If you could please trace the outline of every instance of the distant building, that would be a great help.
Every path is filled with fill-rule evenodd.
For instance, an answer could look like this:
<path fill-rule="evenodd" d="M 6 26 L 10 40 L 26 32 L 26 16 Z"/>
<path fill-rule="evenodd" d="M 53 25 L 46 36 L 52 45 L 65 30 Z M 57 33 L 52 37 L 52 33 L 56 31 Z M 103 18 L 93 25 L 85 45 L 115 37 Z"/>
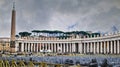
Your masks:
<path fill-rule="evenodd" d="M 0 38 L 0 52 L 5 51 L 10 51 L 10 38 Z"/>

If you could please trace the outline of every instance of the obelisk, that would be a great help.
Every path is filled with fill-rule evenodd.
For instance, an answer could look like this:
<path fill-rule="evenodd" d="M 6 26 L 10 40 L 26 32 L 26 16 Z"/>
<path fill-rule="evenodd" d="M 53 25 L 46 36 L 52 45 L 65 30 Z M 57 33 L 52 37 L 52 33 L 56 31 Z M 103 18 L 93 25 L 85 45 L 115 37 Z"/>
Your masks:
<path fill-rule="evenodd" d="M 11 23 L 11 36 L 10 40 L 11 40 L 10 44 L 11 52 L 15 52 L 15 39 L 16 27 L 16 16 L 15 5 L 15 1 L 13 4 L 12 14 Z"/>

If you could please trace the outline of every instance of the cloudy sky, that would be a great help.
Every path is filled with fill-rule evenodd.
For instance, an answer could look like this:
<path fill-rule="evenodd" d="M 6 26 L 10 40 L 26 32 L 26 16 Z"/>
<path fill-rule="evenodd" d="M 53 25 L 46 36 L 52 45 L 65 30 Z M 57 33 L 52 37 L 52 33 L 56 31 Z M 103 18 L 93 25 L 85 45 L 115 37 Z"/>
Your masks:
<path fill-rule="evenodd" d="M 102 32 L 111 32 L 114 30 L 120 30 L 120 0 L 15 0 L 16 2 L 16 14 L 17 12 L 16 19 L 16 33 L 23 31 L 29 31 L 29 32 L 33 30 L 53 30 L 70 31 L 79 31 L 77 30 L 84 31 Z M 13 0 L 0 0 L 0 37 L 9 37 L 10 35 L 11 15 L 11 13 L 13 2 Z"/>

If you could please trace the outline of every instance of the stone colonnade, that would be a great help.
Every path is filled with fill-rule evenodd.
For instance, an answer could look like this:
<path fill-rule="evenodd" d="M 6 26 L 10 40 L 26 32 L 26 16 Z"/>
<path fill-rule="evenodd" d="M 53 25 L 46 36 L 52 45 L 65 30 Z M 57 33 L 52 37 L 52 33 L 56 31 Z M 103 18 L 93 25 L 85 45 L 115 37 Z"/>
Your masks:
<path fill-rule="evenodd" d="M 17 51 L 22 52 L 41 52 L 41 50 L 52 50 L 50 51 L 56 53 L 60 52 L 65 53 L 66 52 L 70 52 L 68 53 L 72 52 L 75 52 L 75 48 L 73 48 L 75 45 L 71 43 L 19 43 L 19 45 Z"/>
<path fill-rule="evenodd" d="M 40 43 L 32 42 L 34 43 L 24 42 L 19 42 L 17 51 L 22 52 L 41 52 L 41 50 L 51 50 L 51 52 L 57 53 L 62 52 L 60 53 L 64 53 L 66 52 L 71 53 L 73 52 L 85 54 L 89 53 L 96 54 L 120 54 L 120 40 L 111 40 L 107 41 L 92 41 L 94 42 L 90 41 L 79 41 L 72 43 L 74 42 L 61 43 L 63 42 L 59 43 L 52 43 L 54 42 L 50 43 Z"/>
<path fill-rule="evenodd" d="M 86 42 L 82 43 L 82 52 L 83 54 L 87 53 L 100 54 L 120 54 L 120 40 L 112 40 L 110 41 L 102 41 L 98 42 L 100 41 L 96 42 Z"/>

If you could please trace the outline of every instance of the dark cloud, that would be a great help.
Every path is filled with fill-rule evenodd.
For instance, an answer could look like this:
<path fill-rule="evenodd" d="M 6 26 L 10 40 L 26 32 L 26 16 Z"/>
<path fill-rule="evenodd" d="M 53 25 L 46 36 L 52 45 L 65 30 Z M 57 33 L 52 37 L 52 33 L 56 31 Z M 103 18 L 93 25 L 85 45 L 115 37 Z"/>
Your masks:
<path fill-rule="evenodd" d="M 108 32 L 112 32 L 111 27 L 115 25 L 116 26 L 120 29 L 119 26 L 120 20 L 119 19 L 120 13 L 120 9 L 116 8 L 117 7 L 112 7 L 109 11 L 105 12 L 102 12 L 98 14 L 91 16 L 91 19 L 94 21 L 89 25 L 89 29 L 90 27 L 92 31 L 92 29 L 96 31 L 99 30 L 106 32 L 107 31 Z"/>
<path fill-rule="evenodd" d="M 16 0 L 16 5 L 17 21 L 16 19 L 17 25 L 17 33 L 21 31 L 31 31 L 35 29 L 39 29 L 40 30 L 44 29 L 55 30 L 69 31 L 71 31 L 67 28 L 77 23 L 71 30 L 79 30 L 96 31 L 100 31 L 107 32 L 111 31 L 111 27 L 115 26 L 116 27 L 119 29 L 120 29 L 120 23 L 119 25 L 120 19 L 119 20 L 120 12 L 120 0 Z M 0 31 L 1 29 L 0 37 L 5 36 L 9 36 L 10 34 L 11 16 L 12 4 L 13 2 L 9 0 L 0 0 Z"/>

